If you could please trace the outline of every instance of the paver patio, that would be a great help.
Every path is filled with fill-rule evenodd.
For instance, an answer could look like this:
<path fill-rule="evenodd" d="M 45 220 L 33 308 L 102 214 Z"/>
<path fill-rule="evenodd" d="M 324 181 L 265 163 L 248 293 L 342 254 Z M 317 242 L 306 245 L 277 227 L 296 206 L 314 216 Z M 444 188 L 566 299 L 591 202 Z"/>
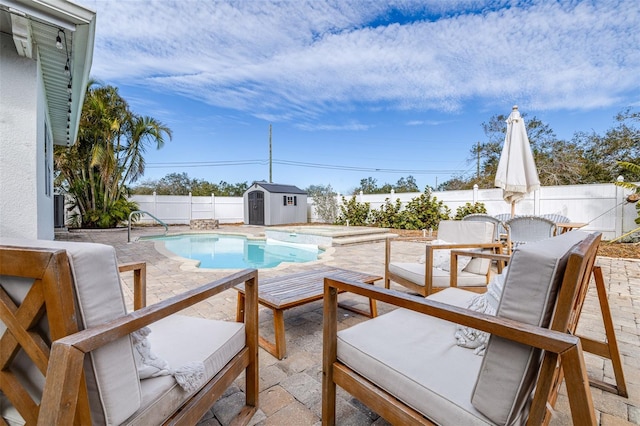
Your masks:
<path fill-rule="evenodd" d="M 287 329 L 287 357 L 280 361 L 260 348 L 260 408 L 250 424 L 269 425 L 314 425 L 320 423 L 321 409 L 322 311 L 322 302 L 318 301 L 285 311 L 284 316 Z M 591 387 L 595 407 L 601 425 L 640 424 L 640 260 L 598 258 L 597 264 L 602 267 L 609 297 L 616 334 L 622 356 L 629 397 L 623 398 Z M 120 262 L 147 261 L 147 303 L 151 304 L 226 275 L 231 271 L 198 270 L 181 270 L 181 262 L 168 258 L 156 250 L 152 241 L 127 242 L 127 231 L 56 232 L 56 239 L 104 243 L 115 247 Z M 334 248 L 334 253 L 319 262 L 327 265 L 384 276 L 384 242 Z M 387 425 L 386 421 L 348 394 L 338 389 L 337 422 L 342 425 Z M 243 403 L 244 395 L 239 385 L 232 386 L 201 421 L 200 425 L 226 425 Z M 187 314 L 234 321 L 236 312 L 236 291 L 230 290 L 189 310 Z M 595 289 L 592 285 L 586 300 L 577 333 L 602 340 L 604 335 Z M 588 353 L 585 358 L 589 375 L 614 383 L 611 363 Z M 293 264 L 283 269 L 260 270 L 260 279 L 310 270 L 318 265 L 314 263 Z M 567 397 L 561 394 L 556 405 L 556 412 L 551 425 L 571 425 Z M 260 331 L 267 339 L 274 339 L 272 310 L 260 307 Z M 222 226 L 220 232 L 238 232 L 257 235 L 262 233 L 264 228 L 253 226 Z M 367 318 L 342 309 L 340 327 L 347 327 Z M 368 300 L 351 295 L 340 300 L 364 310 L 368 310 Z M 412 252 L 410 243 L 399 243 L 397 253 L 411 261 L 419 256 Z M 132 306 L 132 273 L 123 273 L 126 286 L 127 303 Z M 133 236 L 161 234 L 162 228 L 135 228 Z M 188 226 L 172 226 L 170 232 L 189 232 Z M 379 302 L 377 311 L 381 314 L 389 311 L 389 306 Z M 392 285 L 396 290 L 405 291 L 403 287 Z M 375 285 L 383 286 L 382 280 Z"/>

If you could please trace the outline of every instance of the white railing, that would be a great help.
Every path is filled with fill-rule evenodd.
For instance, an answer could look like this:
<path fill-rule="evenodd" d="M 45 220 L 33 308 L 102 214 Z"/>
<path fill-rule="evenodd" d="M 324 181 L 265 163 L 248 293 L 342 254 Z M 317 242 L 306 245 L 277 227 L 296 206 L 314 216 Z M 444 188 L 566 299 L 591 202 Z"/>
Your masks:
<path fill-rule="evenodd" d="M 575 222 L 583 222 L 589 224 L 583 229 L 603 232 L 603 239 L 612 239 L 632 230 L 638 226 L 634 221 L 637 216 L 634 204 L 624 201 L 631 192 L 613 184 L 592 184 L 588 185 L 553 186 L 543 187 L 516 204 L 516 214 L 540 214 L 553 213 L 565 215 Z M 203 196 L 176 196 L 136 195 L 129 198 L 138 204 L 140 210 L 145 210 L 169 224 L 189 224 L 191 219 L 218 219 L 220 223 L 243 223 L 244 209 L 243 197 Z M 453 216 L 458 208 L 466 203 L 482 202 L 490 215 L 510 212 L 510 206 L 502 198 L 502 191 L 498 189 L 470 190 L 435 192 L 432 195 L 449 207 Z M 369 202 L 372 209 L 379 209 L 388 198 L 393 202 L 399 198 L 403 205 L 421 193 L 392 193 L 390 194 L 359 194 L 356 199 L 360 202 Z M 321 221 L 315 212 L 312 199 L 308 198 L 308 222 L 317 222 Z M 153 219 L 142 216 L 140 223 L 152 223 Z M 349 199 L 352 195 L 347 195 L 344 199 Z M 342 196 L 338 195 L 339 204 Z"/>

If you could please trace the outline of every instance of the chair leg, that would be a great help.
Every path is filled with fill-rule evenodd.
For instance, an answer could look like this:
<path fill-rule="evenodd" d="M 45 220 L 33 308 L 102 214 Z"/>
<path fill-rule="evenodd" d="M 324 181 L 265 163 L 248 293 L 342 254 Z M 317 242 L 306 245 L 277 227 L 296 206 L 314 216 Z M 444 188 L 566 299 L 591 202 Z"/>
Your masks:
<path fill-rule="evenodd" d="M 249 363 L 245 369 L 246 401 L 246 406 L 250 407 L 246 414 L 251 417 L 257 408 L 259 403 L 259 371 L 258 348 L 259 333 L 258 302 L 257 279 L 253 279 L 245 282 L 246 294 L 246 299 L 242 296 L 242 301 L 248 303 L 243 303 L 245 323 L 247 344 L 249 349 Z M 237 301 L 240 302 L 240 296 Z"/>
<path fill-rule="evenodd" d="M 581 340 L 584 352 L 588 352 L 611 360 L 615 378 L 616 385 L 612 385 L 596 379 L 590 379 L 590 384 L 595 387 L 624 397 L 628 397 L 628 393 L 624 376 L 620 352 L 617 343 L 605 286 L 602 271 L 600 267 L 596 266 L 593 269 L 593 273 L 605 331 L 606 338 L 605 342 L 601 342 L 581 336 L 578 336 Z"/>
<path fill-rule="evenodd" d="M 335 425 L 336 408 L 336 385 L 333 378 L 333 374 L 334 364 L 337 359 L 337 297 L 338 293 L 336 289 L 325 286 L 325 293 L 323 311 L 324 320 L 323 329 L 323 363 L 322 386 L 322 424 L 325 426 L 331 426 Z M 330 279 L 325 278 L 325 283 Z"/>

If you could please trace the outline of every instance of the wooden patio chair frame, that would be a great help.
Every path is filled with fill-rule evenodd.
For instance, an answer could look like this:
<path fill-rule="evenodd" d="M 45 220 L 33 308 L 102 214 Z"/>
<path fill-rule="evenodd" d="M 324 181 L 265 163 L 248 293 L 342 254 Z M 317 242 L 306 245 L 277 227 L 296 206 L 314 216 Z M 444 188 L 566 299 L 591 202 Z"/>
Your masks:
<path fill-rule="evenodd" d="M 599 389 L 628 398 L 628 392 L 624 375 L 622 360 L 618 345 L 605 286 L 604 279 L 601 267 L 593 265 L 591 273 L 596 290 L 605 334 L 605 341 L 600 341 L 576 334 L 577 327 L 589 287 L 590 281 L 582 285 L 575 299 L 573 313 L 567 328 L 568 332 L 579 337 L 584 351 L 610 360 L 614 374 L 615 384 L 608 383 L 600 379 L 590 378 L 590 385 Z M 504 265 L 508 263 L 510 255 L 483 254 L 476 256 L 496 260 Z M 457 256 L 465 256 L 466 252 L 451 250 L 451 261 L 452 269 L 456 270 Z M 553 403 L 557 395 L 553 395 Z"/>
<path fill-rule="evenodd" d="M 48 425 L 57 424 L 92 424 L 83 366 L 87 353 L 150 324 L 193 305 L 241 283 L 245 283 L 246 294 L 245 315 L 245 345 L 221 371 L 189 398 L 171 418 L 165 420 L 165 424 L 195 424 L 241 373 L 245 372 L 246 404 L 233 421 L 245 425 L 256 411 L 258 404 L 258 274 L 256 269 L 244 270 L 185 292 L 145 308 L 145 263 L 132 263 L 119 266 L 120 271 L 134 271 L 134 305 L 138 310 L 99 326 L 80 330 L 69 261 L 65 250 L 12 247 L 3 246 L 0 255 L 0 275 L 29 278 L 35 281 L 19 307 L 0 286 L 0 318 L 7 328 L 1 338 L 0 365 L 0 389 L 28 424 Z M 21 349 L 29 356 L 45 377 L 45 384 L 40 404 L 34 401 L 17 377 L 8 367 Z M 45 337 L 33 329 L 47 313 L 52 343 L 47 342 Z"/>
<path fill-rule="evenodd" d="M 393 273 L 388 269 L 391 262 L 391 239 L 387 238 L 385 244 L 385 276 L 384 278 L 385 288 L 389 289 L 391 280 L 425 297 L 448 287 L 434 287 L 432 282 L 433 276 L 433 256 L 435 250 L 446 249 L 450 250 L 461 249 L 485 249 L 492 250 L 496 255 L 502 252 L 503 245 L 499 242 L 470 244 L 425 244 L 425 281 L 422 286 Z M 450 287 L 457 287 L 457 265 L 451 264 L 450 279 Z M 486 286 L 464 286 L 463 288 L 466 290 L 482 293 L 486 291 Z M 413 241 L 416 239 L 408 238 L 394 238 L 393 241 Z M 485 256 L 476 256 L 480 253 L 473 252 L 473 258 Z M 489 283 L 489 272 L 486 278 L 486 283 Z M 501 265 L 498 265 L 499 271 L 501 271 Z M 466 252 L 466 256 L 469 256 L 470 252 Z"/>
<path fill-rule="evenodd" d="M 601 234 L 592 234 L 571 251 L 557 299 L 551 324 L 547 329 L 483 314 L 428 299 L 420 299 L 392 290 L 367 287 L 355 282 L 342 281 L 326 278 L 324 299 L 322 420 L 324 425 L 335 425 L 336 403 L 336 384 L 369 407 L 375 407 L 375 411 L 392 424 L 434 424 L 421 414 L 348 367 L 337 359 L 337 293 L 346 291 L 382 301 L 389 304 L 494 334 L 509 340 L 544 350 L 534 395 L 527 421 L 528 425 L 548 424 L 551 417 L 547 402 L 552 408 L 563 377 L 566 384 L 572 418 L 575 424 L 596 425 L 596 418 L 584 360 L 581 339 L 568 333 L 582 306 L 580 299 L 589 283 Z"/>

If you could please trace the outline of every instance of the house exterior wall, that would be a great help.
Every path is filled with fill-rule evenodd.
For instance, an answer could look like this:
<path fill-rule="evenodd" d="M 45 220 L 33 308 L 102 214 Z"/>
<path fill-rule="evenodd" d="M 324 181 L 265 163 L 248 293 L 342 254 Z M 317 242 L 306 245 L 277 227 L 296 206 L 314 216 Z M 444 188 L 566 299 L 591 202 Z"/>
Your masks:
<path fill-rule="evenodd" d="M 45 193 L 44 148 L 45 110 L 44 91 L 37 61 L 18 56 L 11 36 L 2 33 L 0 43 L 0 91 L 2 95 L 0 108 L 0 236 L 28 238 L 54 239 L 52 191 Z M 50 148 L 47 155 L 52 156 Z"/>

